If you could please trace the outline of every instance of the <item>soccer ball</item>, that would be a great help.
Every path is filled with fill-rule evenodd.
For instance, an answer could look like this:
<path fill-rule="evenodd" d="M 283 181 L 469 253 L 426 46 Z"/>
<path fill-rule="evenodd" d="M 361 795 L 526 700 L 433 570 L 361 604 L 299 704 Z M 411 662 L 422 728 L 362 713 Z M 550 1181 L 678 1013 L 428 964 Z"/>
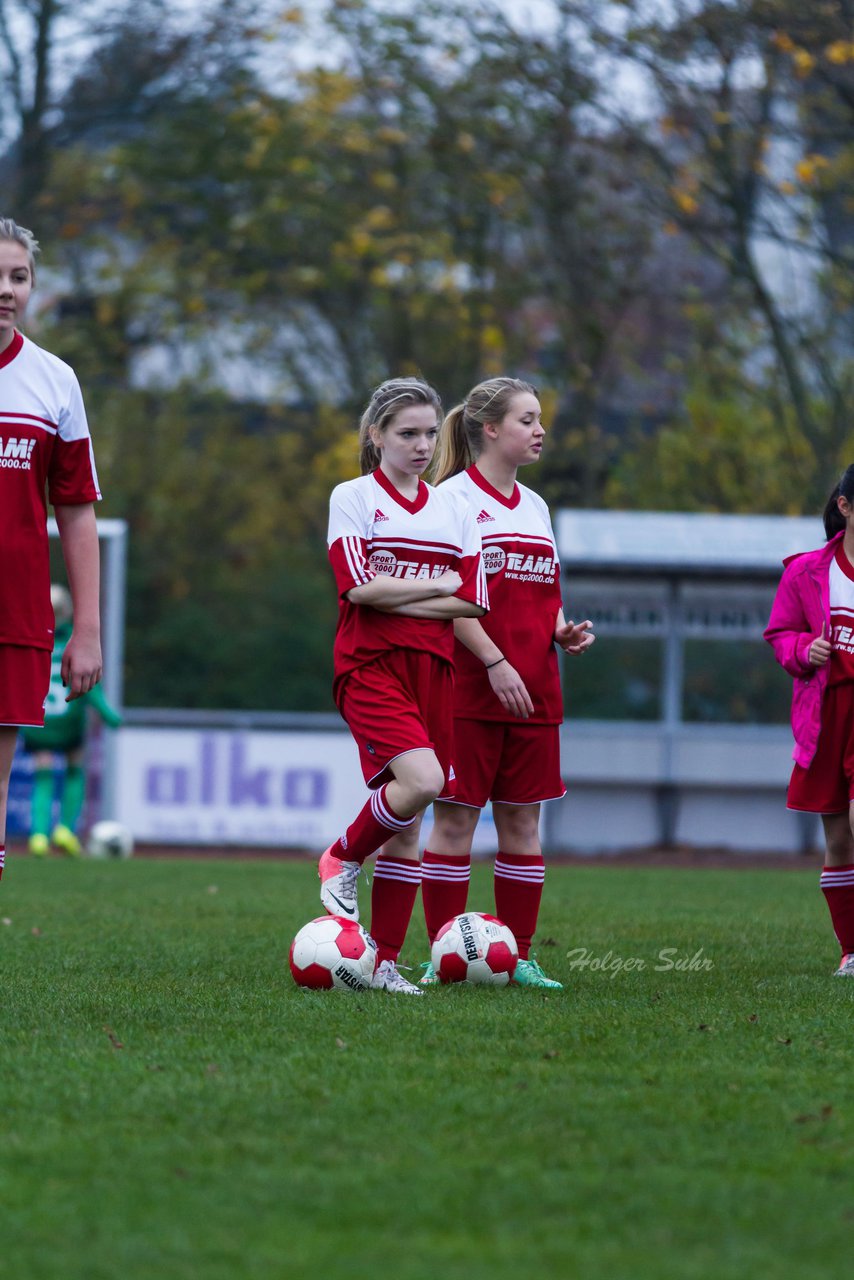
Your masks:
<path fill-rule="evenodd" d="M 325 915 L 312 920 L 302 927 L 295 937 L 290 948 L 289 961 L 291 972 L 298 985 L 314 989 L 333 989 L 362 991 L 370 987 L 377 961 L 376 943 L 357 921 L 337 916 Z"/>
<path fill-rule="evenodd" d="M 463 982 L 501 986 L 509 984 L 518 960 L 518 947 L 511 930 L 495 917 L 483 913 L 469 912 L 453 918 L 440 928 L 432 947 L 431 958 L 436 975 L 442 983 Z"/>
<path fill-rule="evenodd" d="M 89 833 L 87 844 L 87 851 L 91 857 L 100 859 L 127 858 L 132 855 L 134 844 L 131 832 L 124 825 L 112 820 L 101 820 L 94 824 Z"/>

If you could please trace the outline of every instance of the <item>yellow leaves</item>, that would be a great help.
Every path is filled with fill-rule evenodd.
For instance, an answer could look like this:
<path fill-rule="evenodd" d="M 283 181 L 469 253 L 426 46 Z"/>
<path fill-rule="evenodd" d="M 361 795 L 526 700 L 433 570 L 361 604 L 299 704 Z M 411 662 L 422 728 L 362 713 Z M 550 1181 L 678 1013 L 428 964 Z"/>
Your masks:
<path fill-rule="evenodd" d="M 835 65 L 846 65 L 854 61 L 854 41 L 837 40 L 825 48 L 824 53 L 829 62 Z"/>
<path fill-rule="evenodd" d="M 796 74 L 800 78 L 804 78 L 809 75 L 816 65 L 816 59 L 808 50 L 801 48 L 797 48 L 791 56 Z"/>
<path fill-rule="evenodd" d="M 676 175 L 676 180 L 669 188 L 669 193 L 674 203 L 681 214 L 689 218 L 693 217 L 699 212 L 700 206 L 699 196 L 700 192 L 700 183 L 698 175 L 686 166 Z"/>
<path fill-rule="evenodd" d="M 336 246 L 336 252 L 340 249 L 348 254 L 353 254 L 358 257 L 365 257 L 371 252 L 374 246 L 374 239 L 369 233 L 361 229 L 354 229 L 351 233 L 346 244 Z"/>
<path fill-rule="evenodd" d="M 481 335 L 482 346 L 487 350 L 493 352 L 504 349 L 505 344 L 503 331 L 496 324 L 486 324 L 483 329 Z"/>
<path fill-rule="evenodd" d="M 802 184 L 807 185 L 814 184 L 818 179 L 821 172 L 829 167 L 830 162 L 825 156 L 811 152 L 802 158 L 795 167 L 795 173 Z"/>
<path fill-rule="evenodd" d="M 101 296 L 96 299 L 95 309 L 96 317 L 98 324 L 105 327 L 110 325 L 115 321 L 117 314 L 114 302 L 108 297 Z"/>
<path fill-rule="evenodd" d="M 780 31 L 774 33 L 771 40 L 772 45 L 780 51 L 791 54 L 796 50 L 796 45 L 787 32 Z"/>
<path fill-rule="evenodd" d="M 461 132 L 457 137 L 457 146 L 459 150 L 465 154 L 470 154 L 475 150 L 476 144 L 476 140 L 472 134 L 467 132 Z"/>
<path fill-rule="evenodd" d="M 670 192 L 672 199 L 682 213 L 689 217 L 693 217 L 699 211 L 700 205 L 696 197 L 688 191 L 682 188 L 676 187 L 671 187 Z"/>
<path fill-rule="evenodd" d="M 378 205 L 369 210 L 363 221 L 364 227 L 374 231 L 384 231 L 392 229 L 395 225 L 395 217 L 393 212 L 387 205 Z"/>
<path fill-rule="evenodd" d="M 391 126 L 384 126 L 377 129 L 375 136 L 377 141 L 390 145 L 402 145 L 408 141 L 408 134 L 399 128 Z"/>
<path fill-rule="evenodd" d="M 279 16 L 280 22 L 285 25 L 301 25 L 304 21 L 304 13 L 302 7 L 297 5 L 293 5 L 283 10 Z"/>
<path fill-rule="evenodd" d="M 771 42 L 775 48 L 789 56 L 796 75 L 802 79 L 806 77 L 813 71 L 821 56 L 833 66 L 847 66 L 854 62 L 854 40 L 846 39 L 837 39 L 826 45 L 822 50 L 810 49 L 800 46 L 785 32 L 776 32 Z"/>

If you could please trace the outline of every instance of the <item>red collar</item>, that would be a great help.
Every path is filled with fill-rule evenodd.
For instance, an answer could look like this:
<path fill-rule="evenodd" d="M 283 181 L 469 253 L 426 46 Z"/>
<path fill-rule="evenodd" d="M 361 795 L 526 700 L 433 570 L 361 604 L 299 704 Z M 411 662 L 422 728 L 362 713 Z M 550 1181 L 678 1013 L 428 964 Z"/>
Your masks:
<path fill-rule="evenodd" d="M 466 473 L 474 483 L 493 499 L 508 509 L 516 509 L 521 499 L 521 493 L 518 483 L 514 483 L 514 489 L 512 495 L 508 498 L 495 489 L 477 468 L 476 464 L 468 468 Z"/>
<path fill-rule="evenodd" d="M 0 355 L 0 369 L 9 364 L 20 352 L 23 346 L 24 340 L 22 335 L 17 331 L 15 331 L 11 342 Z"/>
<path fill-rule="evenodd" d="M 419 478 L 417 495 L 413 500 L 407 499 L 391 482 L 379 466 L 373 473 L 373 477 L 392 499 L 396 502 L 406 511 L 411 514 L 415 514 L 423 508 L 427 502 L 429 494 L 429 487 Z"/>

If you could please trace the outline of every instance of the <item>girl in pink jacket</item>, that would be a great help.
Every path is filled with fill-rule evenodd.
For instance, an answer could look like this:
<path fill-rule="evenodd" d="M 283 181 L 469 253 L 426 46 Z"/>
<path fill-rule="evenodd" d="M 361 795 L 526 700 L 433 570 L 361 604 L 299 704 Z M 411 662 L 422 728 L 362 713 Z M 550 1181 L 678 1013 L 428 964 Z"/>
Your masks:
<path fill-rule="evenodd" d="M 854 465 L 850 465 L 831 494 L 822 515 L 828 540 L 822 548 L 787 559 L 765 635 L 781 665 L 794 677 L 792 717 L 794 767 L 786 800 L 790 809 L 822 814 L 827 853 L 820 880 L 843 956 L 836 975 L 854 977 L 854 725 Z"/>

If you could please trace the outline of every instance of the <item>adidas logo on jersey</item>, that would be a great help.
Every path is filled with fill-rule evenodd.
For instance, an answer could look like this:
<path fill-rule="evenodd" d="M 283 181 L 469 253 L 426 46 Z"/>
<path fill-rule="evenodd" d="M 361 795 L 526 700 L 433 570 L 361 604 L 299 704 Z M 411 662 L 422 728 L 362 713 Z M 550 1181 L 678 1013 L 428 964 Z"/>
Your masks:
<path fill-rule="evenodd" d="M 479 523 L 494 522 L 495 518 L 483 509 L 482 509 L 476 518 L 476 522 Z"/>
<path fill-rule="evenodd" d="M 389 520 L 389 519 L 378 507 L 375 512 L 374 519 L 374 523 L 385 522 Z"/>
<path fill-rule="evenodd" d="M 31 456 L 36 442 L 34 438 L 28 439 L 19 439 L 14 437 L 4 438 L 0 437 L 0 468 L 8 469 L 31 470 Z"/>

